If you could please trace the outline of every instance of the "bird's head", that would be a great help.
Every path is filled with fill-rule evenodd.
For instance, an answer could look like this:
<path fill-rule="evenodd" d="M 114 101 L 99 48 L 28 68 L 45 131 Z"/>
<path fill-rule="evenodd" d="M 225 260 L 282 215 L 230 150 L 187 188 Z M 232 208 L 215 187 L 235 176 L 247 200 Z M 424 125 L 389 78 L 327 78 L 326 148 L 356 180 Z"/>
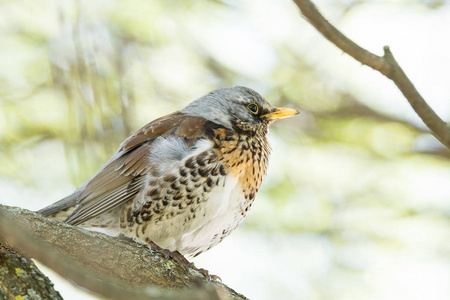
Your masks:
<path fill-rule="evenodd" d="M 277 120 L 295 115 L 299 113 L 297 110 L 286 108 L 276 108 L 269 103 L 259 94 L 255 91 L 249 88 L 238 86 L 223 88 L 215 90 L 194 101 L 181 111 L 189 115 L 201 117 L 230 129 L 237 130 L 235 129 L 251 132 L 257 132 L 261 130 L 267 131 L 268 125 Z"/>

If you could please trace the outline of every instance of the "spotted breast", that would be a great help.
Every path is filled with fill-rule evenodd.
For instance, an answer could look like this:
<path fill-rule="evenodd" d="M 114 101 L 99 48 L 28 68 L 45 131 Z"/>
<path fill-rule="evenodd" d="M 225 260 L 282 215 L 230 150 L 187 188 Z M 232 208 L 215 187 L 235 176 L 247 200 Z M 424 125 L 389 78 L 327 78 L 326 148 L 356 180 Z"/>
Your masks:
<path fill-rule="evenodd" d="M 216 245 L 240 224 L 247 213 L 266 173 L 269 151 L 268 143 L 266 137 L 267 132 L 261 132 L 252 137 L 219 127 L 210 122 L 198 126 L 203 132 L 196 132 L 189 123 L 190 135 L 184 131 L 187 124 L 180 122 L 180 137 L 173 134 L 169 137 L 159 137 L 153 143 L 150 161 L 159 162 L 155 164 L 150 163 L 151 171 L 145 181 L 146 188 L 137 196 L 138 200 L 123 207 L 120 213 L 120 228 L 127 235 L 142 241 L 149 239 L 163 248 L 179 252 L 187 256 L 196 256 Z M 196 121 L 202 123 L 201 119 Z"/>

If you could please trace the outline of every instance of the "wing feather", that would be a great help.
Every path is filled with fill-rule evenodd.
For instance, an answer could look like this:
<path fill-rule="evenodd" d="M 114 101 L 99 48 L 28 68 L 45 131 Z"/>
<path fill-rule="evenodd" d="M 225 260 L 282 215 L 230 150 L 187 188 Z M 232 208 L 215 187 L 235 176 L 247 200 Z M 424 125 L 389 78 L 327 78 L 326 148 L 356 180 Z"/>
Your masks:
<path fill-rule="evenodd" d="M 76 208 L 73 212 L 66 220 L 69 224 L 78 225 L 83 223 L 105 212 L 113 209 L 129 201 L 132 201 L 141 190 L 145 183 L 146 174 L 150 171 L 151 167 L 154 163 L 149 161 L 153 143 L 157 137 L 162 137 L 173 136 L 194 141 L 205 134 L 204 126 L 207 121 L 204 118 L 188 116 L 176 111 L 175 113 L 160 118 L 146 125 L 129 138 L 122 143 L 118 150 L 111 160 L 106 163 L 87 183 L 82 186 L 81 191 L 77 190 L 78 194 Z"/>

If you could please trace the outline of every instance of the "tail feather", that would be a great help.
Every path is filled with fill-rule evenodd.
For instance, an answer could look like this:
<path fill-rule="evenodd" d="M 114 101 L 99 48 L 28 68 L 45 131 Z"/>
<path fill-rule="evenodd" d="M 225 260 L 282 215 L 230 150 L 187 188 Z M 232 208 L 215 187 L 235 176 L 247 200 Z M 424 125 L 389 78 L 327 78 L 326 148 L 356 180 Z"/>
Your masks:
<path fill-rule="evenodd" d="M 76 207 L 79 196 L 81 192 L 77 191 L 72 194 L 52 204 L 37 211 L 44 216 L 59 220 L 65 220 L 73 211 Z"/>

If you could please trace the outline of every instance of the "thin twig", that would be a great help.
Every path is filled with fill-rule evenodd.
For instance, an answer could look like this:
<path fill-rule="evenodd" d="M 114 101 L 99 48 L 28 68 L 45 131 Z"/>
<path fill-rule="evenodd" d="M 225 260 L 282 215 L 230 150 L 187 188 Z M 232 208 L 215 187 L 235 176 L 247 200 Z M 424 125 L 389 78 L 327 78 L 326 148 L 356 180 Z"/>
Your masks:
<path fill-rule="evenodd" d="M 384 55 L 381 57 L 374 54 L 361 47 L 347 37 L 322 16 L 314 4 L 309 0 L 293 0 L 299 8 L 301 12 L 312 25 L 325 37 L 343 51 L 348 54 L 361 63 L 370 67 L 378 71 L 393 81 L 403 94 L 414 110 L 427 126 L 438 140 L 450 150 L 450 129 L 447 123 L 442 120 L 427 103 L 420 94 L 406 75 L 394 57 L 388 46 L 384 46 Z"/>

